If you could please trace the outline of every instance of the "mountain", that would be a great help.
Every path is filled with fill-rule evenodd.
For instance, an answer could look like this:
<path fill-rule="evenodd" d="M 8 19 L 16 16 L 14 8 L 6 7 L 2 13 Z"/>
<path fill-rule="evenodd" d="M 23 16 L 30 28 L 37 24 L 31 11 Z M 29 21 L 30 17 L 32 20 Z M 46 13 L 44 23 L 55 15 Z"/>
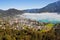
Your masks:
<path fill-rule="evenodd" d="M 4 17 L 3 16 L 5 17 L 6 16 L 12 16 L 20 14 L 23 14 L 23 11 L 15 9 L 11 8 L 13 9 L 3 10 L 0 9 L 0 16 Z"/>
<path fill-rule="evenodd" d="M 35 13 L 48 12 L 56 12 L 60 13 L 60 1 L 59 1 L 49 4 L 46 6 L 40 9 L 33 9 L 23 10 L 19 10 L 12 8 L 13 9 L 3 10 L 0 9 L 0 18 L 2 16 L 6 17 L 4 16 L 12 16 L 21 14 L 26 13 Z"/>
<path fill-rule="evenodd" d="M 59 14 L 60 10 L 60 1 L 59 1 L 49 4 L 46 6 L 40 9 L 32 9 L 24 10 L 24 12 L 31 13 L 36 13 L 47 12 L 58 12 Z"/>

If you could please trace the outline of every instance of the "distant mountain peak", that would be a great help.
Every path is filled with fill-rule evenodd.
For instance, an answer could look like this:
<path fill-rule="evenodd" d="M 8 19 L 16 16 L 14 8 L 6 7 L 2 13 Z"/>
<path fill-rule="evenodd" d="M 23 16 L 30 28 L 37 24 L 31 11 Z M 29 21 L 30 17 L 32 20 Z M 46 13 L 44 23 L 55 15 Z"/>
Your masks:
<path fill-rule="evenodd" d="M 24 12 L 32 13 L 36 13 L 47 12 L 53 12 L 60 13 L 60 0 L 58 1 L 57 1 L 53 3 L 49 4 L 46 6 L 40 9 L 35 9 L 25 10 Z"/>

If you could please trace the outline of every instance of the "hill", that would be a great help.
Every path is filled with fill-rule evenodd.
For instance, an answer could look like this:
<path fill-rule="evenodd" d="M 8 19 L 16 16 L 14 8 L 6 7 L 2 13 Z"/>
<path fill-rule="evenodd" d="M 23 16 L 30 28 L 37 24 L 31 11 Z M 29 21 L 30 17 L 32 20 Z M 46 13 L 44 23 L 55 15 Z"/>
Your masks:
<path fill-rule="evenodd" d="M 23 14 L 23 11 L 15 9 L 11 8 L 13 9 L 3 10 L 0 9 L 0 17 L 12 16 L 18 15 L 19 14 Z"/>

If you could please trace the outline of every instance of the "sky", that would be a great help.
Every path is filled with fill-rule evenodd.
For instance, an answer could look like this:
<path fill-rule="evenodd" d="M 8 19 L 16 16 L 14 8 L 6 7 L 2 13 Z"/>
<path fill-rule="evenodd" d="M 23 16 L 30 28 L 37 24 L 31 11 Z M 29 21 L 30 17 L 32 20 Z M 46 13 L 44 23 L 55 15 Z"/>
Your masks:
<path fill-rule="evenodd" d="M 30 9 L 37 8 L 41 8 L 51 3 L 58 1 L 59 0 L 0 0 L 0 9 L 6 10 L 10 8 L 13 8 L 21 10 Z"/>

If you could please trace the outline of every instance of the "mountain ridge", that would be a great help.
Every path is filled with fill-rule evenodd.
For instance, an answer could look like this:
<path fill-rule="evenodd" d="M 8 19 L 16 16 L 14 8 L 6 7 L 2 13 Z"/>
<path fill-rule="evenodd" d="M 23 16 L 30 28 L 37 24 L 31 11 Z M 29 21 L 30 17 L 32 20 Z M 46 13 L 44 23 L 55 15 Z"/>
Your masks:
<path fill-rule="evenodd" d="M 31 13 L 36 13 L 47 12 L 55 12 L 60 13 L 60 1 L 59 1 L 49 4 L 46 6 L 40 9 L 34 9 L 24 10 L 24 12 Z"/>

